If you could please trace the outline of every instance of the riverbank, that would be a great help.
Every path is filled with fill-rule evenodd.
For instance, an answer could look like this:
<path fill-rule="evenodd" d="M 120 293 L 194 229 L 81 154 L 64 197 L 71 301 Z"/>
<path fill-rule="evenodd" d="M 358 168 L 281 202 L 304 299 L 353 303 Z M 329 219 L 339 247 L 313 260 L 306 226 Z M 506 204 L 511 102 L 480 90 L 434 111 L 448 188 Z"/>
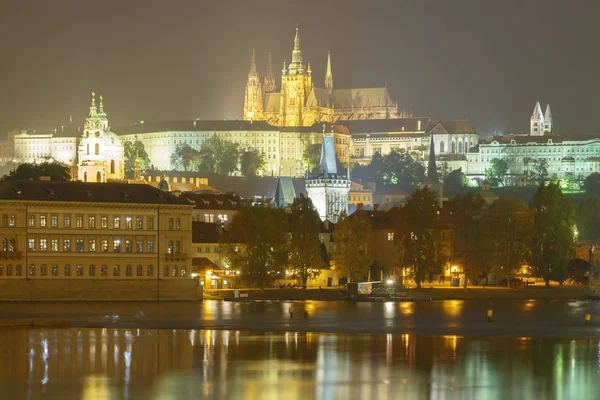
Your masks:
<path fill-rule="evenodd" d="M 564 299 L 582 300 L 586 298 L 587 286 L 580 285 L 547 288 L 539 286 L 514 288 L 492 287 L 483 288 L 479 287 L 463 288 L 443 287 L 399 290 L 395 298 L 377 298 L 381 300 L 411 301 L 416 300 L 475 300 L 479 299 L 508 300 L 527 300 L 532 299 L 541 300 Z M 234 290 L 216 290 L 204 292 L 204 299 L 211 300 L 245 301 L 262 300 L 286 301 L 303 300 L 337 301 L 347 299 L 346 290 L 327 287 L 326 289 L 240 289 L 240 294 L 245 297 L 234 299 Z M 369 302 L 368 297 L 362 299 Z"/>

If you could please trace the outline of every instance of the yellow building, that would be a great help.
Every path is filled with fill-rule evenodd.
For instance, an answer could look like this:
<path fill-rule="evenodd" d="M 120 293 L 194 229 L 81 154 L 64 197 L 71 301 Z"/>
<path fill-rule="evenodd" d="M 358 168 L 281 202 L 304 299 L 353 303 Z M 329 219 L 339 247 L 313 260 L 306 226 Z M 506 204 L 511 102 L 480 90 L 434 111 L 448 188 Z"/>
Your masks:
<path fill-rule="evenodd" d="M 119 183 L 97 183 L 5 180 L 0 183 L 0 287 L 5 289 L 16 285 L 32 299 L 79 299 L 100 300 L 129 299 L 133 300 L 152 299 L 195 299 L 197 295 L 197 283 L 191 279 L 191 266 L 192 238 L 191 215 L 193 204 L 186 200 L 147 185 Z M 0 299 L 13 299 L 15 293 L 0 290 Z"/>

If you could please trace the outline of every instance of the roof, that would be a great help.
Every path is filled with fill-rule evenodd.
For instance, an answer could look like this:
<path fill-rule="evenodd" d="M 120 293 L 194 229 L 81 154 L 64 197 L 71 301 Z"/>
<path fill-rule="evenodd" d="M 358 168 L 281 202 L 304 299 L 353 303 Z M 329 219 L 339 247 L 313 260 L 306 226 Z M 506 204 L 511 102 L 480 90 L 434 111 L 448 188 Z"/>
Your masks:
<path fill-rule="evenodd" d="M 335 108 L 365 108 L 376 107 L 393 106 L 394 103 L 385 86 L 381 88 L 364 88 L 342 89 L 334 90 L 332 94 L 333 104 Z"/>
<path fill-rule="evenodd" d="M 274 201 L 278 208 L 285 207 L 292 204 L 295 200 L 296 196 L 293 183 L 292 178 L 288 177 L 279 177 L 275 194 Z"/>
<path fill-rule="evenodd" d="M 186 192 L 182 192 L 181 197 L 189 200 L 195 203 L 195 209 L 216 210 L 239 210 L 244 204 L 243 200 L 236 193 L 208 193 Z"/>
<path fill-rule="evenodd" d="M 331 98 L 327 90 L 325 89 L 314 87 L 307 98 L 306 105 L 308 107 L 313 107 L 317 106 L 320 107 L 324 107 L 331 108 Z"/>
<path fill-rule="evenodd" d="M 383 133 L 414 132 L 425 132 L 432 119 L 428 117 L 421 117 L 419 118 L 406 118 L 384 119 L 358 120 L 340 121 L 339 124 L 347 127 L 352 134 L 371 133 Z M 419 127 L 419 121 L 420 123 L 420 130 Z"/>
<path fill-rule="evenodd" d="M 279 129 L 271 125 L 264 121 L 228 120 L 187 120 L 185 121 L 146 122 L 142 123 L 138 123 L 120 127 L 114 129 L 119 135 L 174 131 L 197 131 L 201 132 L 224 131 L 247 131 L 251 130 L 268 131 L 275 131 Z"/>
<path fill-rule="evenodd" d="M 192 243 L 219 243 L 217 224 L 215 223 L 210 223 L 199 221 L 192 221 Z"/>
<path fill-rule="evenodd" d="M 265 98 L 263 110 L 265 112 L 279 112 L 280 107 L 281 95 L 280 93 L 270 93 L 265 95 Z"/>
<path fill-rule="evenodd" d="M 464 133 L 473 134 L 477 134 L 471 124 L 469 120 L 442 120 L 438 121 L 432 122 L 428 130 L 428 134 L 459 134 Z"/>
<path fill-rule="evenodd" d="M 134 184 L 109 182 L 109 183 L 67 182 L 65 181 L 19 180 L 2 180 L 0 184 L 0 200 L 26 200 L 71 202 L 114 203 L 164 204 L 192 205 L 187 199 L 178 197 L 145 184 Z"/>
<path fill-rule="evenodd" d="M 571 137 L 554 135 L 536 136 L 538 135 L 520 134 L 509 134 L 511 135 L 495 136 L 489 137 L 485 144 L 490 144 L 495 141 L 501 144 L 510 144 L 514 140 L 516 144 L 547 144 L 551 140 L 553 144 L 565 142 L 583 142 L 587 141 L 600 140 L 600 135 L 590 136 L 577 136 Z"/>
<path fill-rule="evenodd" d="M 192 270 L 193 272 L 202 271 L 210 269 L 218 269 L 219 267 L 207 258 L 205 257 L 193 257 L 192 260 Z"/>

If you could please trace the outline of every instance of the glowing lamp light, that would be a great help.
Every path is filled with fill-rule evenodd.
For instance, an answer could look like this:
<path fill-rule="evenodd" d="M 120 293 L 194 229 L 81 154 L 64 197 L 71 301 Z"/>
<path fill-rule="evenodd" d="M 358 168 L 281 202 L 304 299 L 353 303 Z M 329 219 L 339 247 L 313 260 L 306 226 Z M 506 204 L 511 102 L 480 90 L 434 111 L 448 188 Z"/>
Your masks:
<path fill-rule="evenodd" d="M 227 285 L 228 283 L 227 279 L 226 281 L 225 279 L 223 282 L 224 285 Z"/>
<path fill-rule="evenodd" d="M 391 279 L 387 279 L 389 280 L 386 280 L 386 283 L 389 285 L 391 285 L 395 282 Z"/>

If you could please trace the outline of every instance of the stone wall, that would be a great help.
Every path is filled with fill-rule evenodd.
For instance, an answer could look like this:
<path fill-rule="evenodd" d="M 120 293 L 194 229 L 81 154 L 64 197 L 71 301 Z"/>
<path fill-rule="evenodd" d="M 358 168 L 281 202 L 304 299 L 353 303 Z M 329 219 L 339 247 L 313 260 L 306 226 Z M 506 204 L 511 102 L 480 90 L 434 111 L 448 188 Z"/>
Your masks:
<path fill-rule="evenodd" d="M 88 279 L 84 280 L 62 279 L 53 279 L 51 280 L 0 280 L 0 301 L 169 301 L 173 300 L 186 301 L 202 299 L 202 291 L 196 280 L 189 279 L 183 280 L 132 280 L 120 279 L 102 280 Z"/>

